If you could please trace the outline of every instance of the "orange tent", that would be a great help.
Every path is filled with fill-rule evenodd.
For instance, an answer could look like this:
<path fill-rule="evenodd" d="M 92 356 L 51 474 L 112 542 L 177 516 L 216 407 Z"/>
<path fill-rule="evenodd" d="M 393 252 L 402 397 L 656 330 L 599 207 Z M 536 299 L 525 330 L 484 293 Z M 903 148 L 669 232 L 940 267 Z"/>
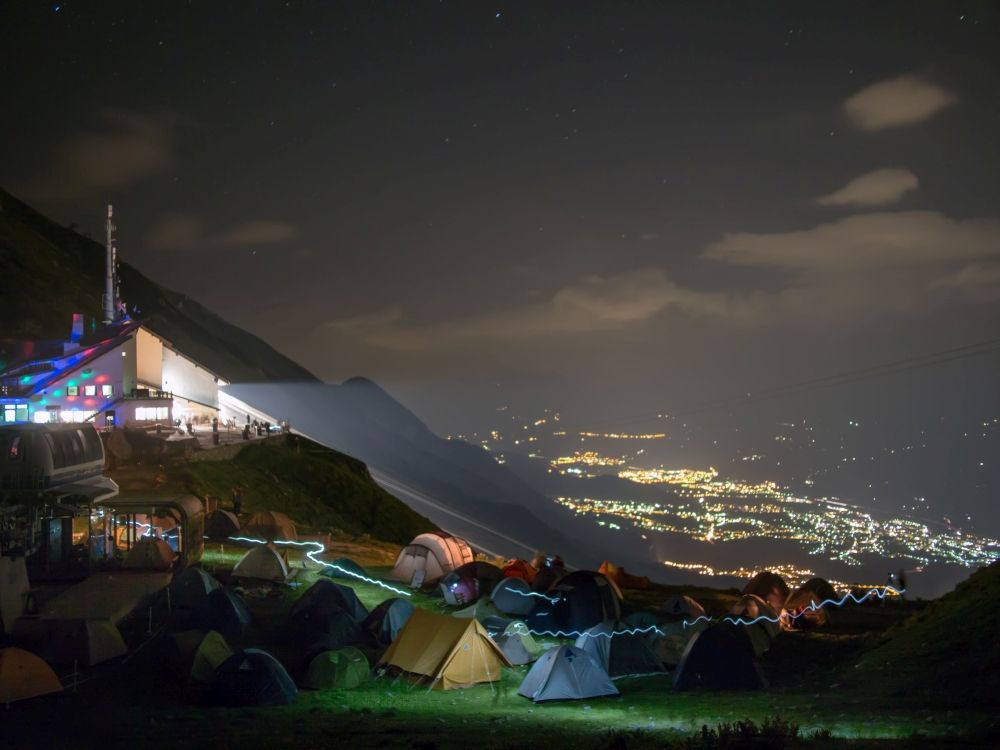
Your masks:
<path fill-rule="evenodd" d="M 502 568 L 504 577 L 521 579 L 525 581 L 529 584 L 533 582 L 537 574 L 536 570 L 531 564 L 524 560 L 519 558 L 515 558 L 506 562 Z"/>
<path fill-rule="evenodd" d="M 48 664 L 36 655 L 18 648 L 11 647 L 0 649 L 0 705 L 16 701 L 62 691 L 62 686 L 58 678 Z"/>
<path fill-rule="evenodd" d="M 649 585 L 649 581 L 648 577 L 642 577 L 633 575 L 626 572 L 625 568 L 616 565 L 606 560 L 600 565 L 598 571 L 617 584 L 620 589 L 646 589 Z"/>

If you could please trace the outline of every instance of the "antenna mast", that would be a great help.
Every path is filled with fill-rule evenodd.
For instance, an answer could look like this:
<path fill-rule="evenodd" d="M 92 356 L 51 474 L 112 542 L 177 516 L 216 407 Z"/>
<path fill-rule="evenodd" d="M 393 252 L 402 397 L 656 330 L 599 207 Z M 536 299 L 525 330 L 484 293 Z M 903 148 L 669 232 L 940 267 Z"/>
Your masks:
<path fill-rule="evenodd" d="M 107 210 L 106 235 L 106 262 L 105 291 L 103 296 L 104 318 L 103 323 L 108 324 L 115 322 L 118 316 L 118 278 L 117 253 L 115 245 L 114 232 L 116 228 L 113 222 L 113 206 L 108 203 Z"/>

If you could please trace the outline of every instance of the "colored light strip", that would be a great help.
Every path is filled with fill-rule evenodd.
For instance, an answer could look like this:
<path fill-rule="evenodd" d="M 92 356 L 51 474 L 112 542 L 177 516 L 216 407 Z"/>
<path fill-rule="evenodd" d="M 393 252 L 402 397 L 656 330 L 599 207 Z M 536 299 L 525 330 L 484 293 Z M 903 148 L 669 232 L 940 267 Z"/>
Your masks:
<path fill-rule="evenodd" d="M 362 575 L 344 568 L 335 564 L 326 562 L 315 557 L 326 552 L 325 546 L 319 542 L 307 541 L 275 540 L 273 544 L 313 548 L 306 552 L 306 556 L 313 562 L 324 567 L 333 569 L 345 575 L 382 588 L 402 596 L 412 596 L 411 592 L 399 589 L 379 580 Z M 229 540 L 261 544 L 268 544 L 265 540 L 230 535 Z"/>

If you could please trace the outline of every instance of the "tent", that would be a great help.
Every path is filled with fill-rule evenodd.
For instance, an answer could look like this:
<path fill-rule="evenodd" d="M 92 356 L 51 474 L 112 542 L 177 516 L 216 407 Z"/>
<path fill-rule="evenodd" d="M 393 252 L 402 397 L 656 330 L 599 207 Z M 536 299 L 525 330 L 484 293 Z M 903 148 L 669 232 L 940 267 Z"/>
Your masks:
<path fill-rule="evenodd" d="M 646 589 L 649 585 L 649 578 L 644 576 L 637 576 L 628 573 L 623 566 L 619 566 L 606 560 L 605 560 L 597 570 L 616 583 L 620 589 Z"/>
<path fill-rule="evenodd" d="M 414 605 L 410 601 L 397 597 L 393 597 L 382 602 L 375 607 L 363 623 L 363 629 L 368 633 L 381 645 L 387 645 L 392 642 L 409 619 L 414 609 Z"/>
<path fill-rule="evenodd" d="M 61 691 L 62 687 L 56 674 L 49 665 L 29 651 L 18 648 L 0 648 L 0 705 Z"/>
<path fill-rule="evenodd" d="M 334 688 L 356 688 L 368 679 L 370 670 L 367 658 L 362 652 L 355 648 L 346 648 L 335 651 L 325 651 L 316 655 L 311 661 L 302 682 L 303 687 L 315 689 Z"/>
<path fill-rule="evenodd" d="M 527 620 L 533 631 L 554 633 L 558 632 L 576 636 L 591 627 L 607 620 L 619 620 L 621 614 L 620 607 L 621 595 L 616 585 L 601 574 L 591 571 L 576 571 L 565 576 L 549 591 L 547 596 L 539 598 Z"/>
<path fill-rule="evenodd" d="M 765 601 L 756 595 L 748 594 L 742 596 L 730 609 L 730 616 L 740 619 L 740 626 L 744 629 L 750 640 L 757 655 L 765 653 L 770 647 L 774 639 L 780 632 L 780 619 L 778 613 Z"/>
<path fill-rule="evenodd" d="M 684 622 L 667 623 L 660 626 L 661 634 L 650 645 L 654 653 L 662 664 L 670 666 L 675 666 L 680 663 L 688 643 L 696 634 L 709 627 L 708 622 L 702 621 L 692 626 L 685 626 Z"/>
<path fill-rule="evenodd" d="M 474 561 L 465 564 L 446 575 L 441 581 L 440 586 L 444 599 L 449 605 L 456 606 L 470 603 L 485 595 L 489 594 L 503 577 L 502 571 L 496 566 L 486 562 Z"/>
<path fill-rule="evenodd" d="M 770 571 L 763 571 L 756 574 L 746 585 L 741 593 L 755 595 L 766 601 L 776 611 L 780 611 L 790 592 L 788 585 L 780 575 Z"/>
<path fill-rule="evenodd" d="M 133 547 L 125 556 L 122 567 L 126 569 L 159 570 L 163 571 L 169 570 L 176 558 L 175 554 L 166 541 L 153 537 L 142 537 L 136 541 Z"/>
<path fill-rule="evenodd" d="M 494 640 L 514 666 L 526 664 L 535 661 L 545 650 L 532 636 L 526 624 L 519 621 L 510 621 L 500 633 L 494 636 Z"/>
<path fill-rule="evenodd" d="M 488 618 L 502 618 L 503 614 L 495 606 L 489 599 L 480 599 L 473 604 L 465 608 L 452 613 L 453 616 L 459 618 L 470 618 L 478 620 L 481 623 Z"/>
<path fill-rule="evenodd" d="M 468 562 L 472 562 L 474 558 L 471 548 L 464 540 L 442 531 L 436 531 L 420 534 L 401 550 L 389 578 L 418 587 L 435 583 L 447 574 Z"/>
<path fill-rule="evenodd" d="M 225 639 L 221 634 L 213 630 L 207 632 L 192 630 L 172 634 L 170 638 L 170 659 L 173 663 L 175 673 L 188 685 L 208 685 L 212 683 L 216 671 L 233 653 Z"/>
<path fill-rule="evenodd" d="M 57 663 L 68 664 L 76 662 L 83 666 L 92 666 L 126 655 L 128 649 L 117 627 L 109 620 L 95 620 L 81 619 L 75 620 L 58 621 L 56 628 L 51 637 L 53 661 Z"/>
<path fill-rule="evenodd" d="M 674 677 L 674 687 L 678 690 L 701 688 L 721 690 L 763 689 L 767 685 L 756 661 L 750 640 L 744 628 L 736 626 L 717 625 L 699 632 L 688 643 Z"/>
<path fill-rule="evenodd" d="M 620 694 L 609 677 L 590 655 L 575 647 L 565 645 L 548 651 L 535 662 L 518 689 L 518 694 L 535 702 L 583 699 Z"/>
<path fill-rule="evenodd" d="M 512 666 L 478 621 L 436 614 L 424 609 L 416 608 L 398 636 L 382 656 L 379 664 L 390 667 L 433 681 L 433 686 L 447 690 L 483 682 L 500 680 L 502 666 Z"/>
<path fill-rule="evenodd" d="M 229 706 L 277 706 L 291 704 L 297 698 L 298 690 L 285 669 L 272 655 L 259 649 L 249 648 L 234 653 L 217 669 L 212 685 L 212 693 L 217 703 Z"/>
<path fill-rule="evenodd" d="M 284 559 L 274 548 L 268 545 L 257 545 L 248 550 L 232 569 L 232 577 L 271 581 L 284 583 L 289 578 L 289 569 Z"/>
<path fill-rule="evenodd" d="M 537 570 L 532 583 L 532 590 L 539 592 L 545 592 L 559 581 L 566 573 L 565 562 L 558 556 L 547 556 L 539 553 L 532 562 L 532 566 Z"/>
<path fill-rule="evenodd" d="M 360 625 L 345 610 L 338 610 L 311 621 L 305 625 L 294 621 L 287 634 L 297 646 L 297 650 L 307 661 L 322 651 L 338 650 L 361 643 L 364 636 Z"/>
<path fill-rule="evenodd" d="M 304 592 L 293 604 L 290 613 L 293 619 L 310 612 L 314 613 L 329 613 L 335 611 L 345 611 L 357 622 L 361 622 L 370 614 L 361 602 L 352 588 L 338 584 L 326 579 L 319 579 Z"/>
<path fill-rule="evenodd" d="M 632 630 L 627 624 L 607 621 L 590 628 L 580 635 L 575 644 L 576 648 L 590 655 L 611 678 L 639 675 L 652 674 L 664 671 L 662 665 L 642 636 L 628 631 Z"/>
<path fill-rule="evenodd" d="M 260 511 L 253 514 L 241 528 L 240 535 L 246 537 L 264 540 L 269 542 L 278 541 L 297 541 L 298 537 L 295 525 L 288 516 L 282 513 L 273 511 Z"/>
<path fill-rule="evenodd" d="M 34 654 L 19 648 L 10 647 L 0 649 L 0 705 L 35 697 L 59 692 L 63 689 L 57 676 L 46 662 Z"/>
<path fill-rule="evenodd" d="M 169 586 L 170 601 L 173 608 L 188 609 L 194 609 L 212 591 L 220 587 L 219 581 L 200 568 L 190 567 L 185 569 L 175 576 Z"/>
<path fill-rule="evenodd" d="M 537 573 L 534 567 L 528 562 L 522 559 L 514 558 L 506 562 L 501 570 L 505 578 L 521 579 L 531 585 Z"/>
<path fill-rule="evenodd" d="M 194 610 L 191 617 L 191 625 L 204 631 L 215 630 L 224 635 L 229 636 L 239 635 L 245 631 L 251 622 L 250 614 L 241 598 L 233 592 L 220 587 L 211 592 Z"/>
<path fill-rule="evenodd" d="M 674 595 L 665 600 L 661 608 L 663 612 L 673 617 L 686 620 L 690 622 L 698 618 L 706 615 L 704 608 L 697 601 L 690 597 L 685 595 Z"/>
<path fill-rule="evenodd" d="M 829 621 L 829 613 L 827 607 L 820 605 L 825 601 L 835 601 L 839 598 L 833 588 L 824 578 L 812 578 L 790 594 L 784 604 L 781 620 L 781 626 L 786 629 L 804 630 L 826 625 Z"/>
<path fill-rule="evenodd" d="M 226 539 L 230 537 L 240 535 L 240 523 L 238 517 L 232 512 L 219 509 L 208 513 L 205 518 L 205 535 L 212 539 Z"/>
<path fill-rule="evenodd" d="M 345 557 L 341 557 L 329 562 L 324 562 L 324 566 L 321 572 L 324 576 L 351 580 L 360 580 L 368 577 L 364 569 L 354 561 Z"/>
<path fill-rule="evenodd" d="M 526 580 L 520 578 L 508 577 L 498 583 L 491 593 L 491 599 L 493 603 L 500 611 L 510 615 L 523 616 L 529 614 L 539 598 L 535 594 Z"/>

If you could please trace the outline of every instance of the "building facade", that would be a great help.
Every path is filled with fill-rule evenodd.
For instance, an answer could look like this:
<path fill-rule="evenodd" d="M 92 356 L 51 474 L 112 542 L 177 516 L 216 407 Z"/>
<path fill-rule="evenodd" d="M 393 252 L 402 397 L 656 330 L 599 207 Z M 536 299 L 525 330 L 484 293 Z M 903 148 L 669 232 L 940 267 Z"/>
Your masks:
<path fill-rule="evenodd" d="M 219 415 L 219 385 L 226 385 L 225 380 L 177 350 L 167 341 L 136 321 L 126 319 L 96 331 L 90 336 L 43 347 L 29 347 L 31 351 L 46 349 L 45 355 L 24 358 L 0 372 L 0 423 L 91 422 L 100 429 L 116 426 L 139 426 L 208 421 Z"/>

